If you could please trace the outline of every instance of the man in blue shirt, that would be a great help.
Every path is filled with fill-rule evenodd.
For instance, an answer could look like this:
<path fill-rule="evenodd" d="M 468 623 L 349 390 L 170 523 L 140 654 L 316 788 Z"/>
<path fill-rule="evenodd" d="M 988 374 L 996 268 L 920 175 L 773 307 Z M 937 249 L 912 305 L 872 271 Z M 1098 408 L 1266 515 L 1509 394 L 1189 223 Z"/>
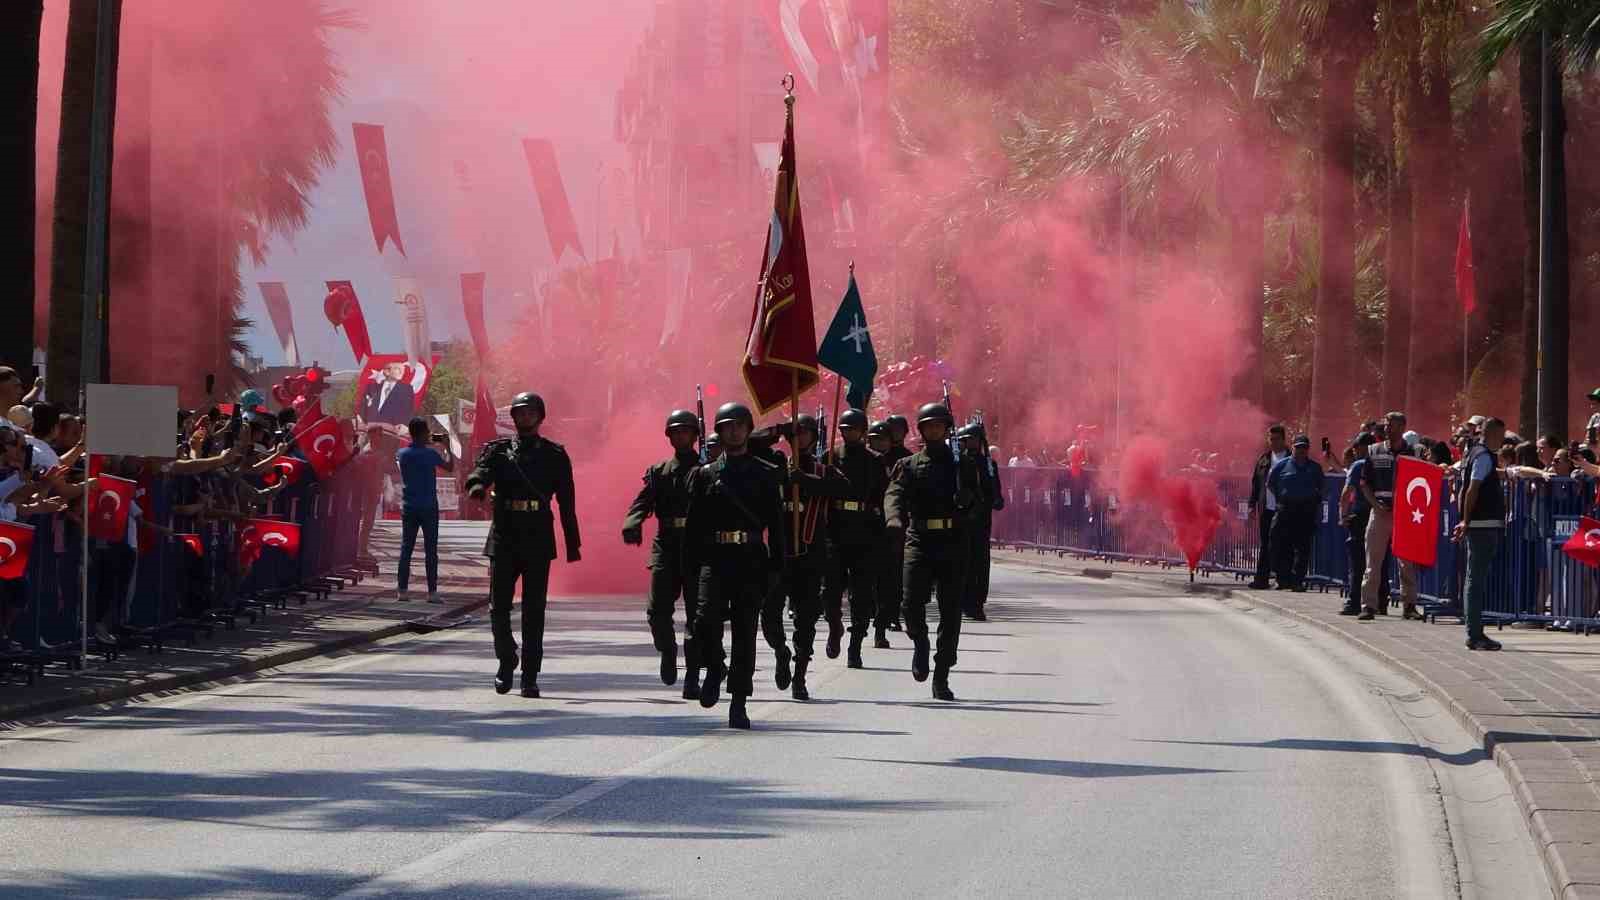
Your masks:
<path fill-rule="evenodd" d="M 1278 508 L 1273 524 L 1270 545 L 1275 559 L 1278 588 L 1302 592 L 1306 590 L 1305 579 L 1309 566 L 1318 509 L 1323 496 L 1324 472 L 1322 466 L 1309 457 L 1310 439 L 1305 435 L 1296 435 L 1292 445 L 1292 455 L 1274 464 L 1267 479 L 1267 488 L 1276 500 Z"/>
<path fill-rule="evenodd" d="M 429 603 L 440 603 L 437 587 L 439 509 L 436 488 L 436 469 L 452 472 L 455 464 L 443 435 L 433 439 L 443 452 L 430 445 L 429 429 L 425 419 L 416 416 L 407 423 L 412 443 L 396 453 L 396 460 L 403 480 L 402 541 L 398 569 L 397 600 L 407 601 L 411 559 L 418 528 L 422 530 L 424 538 L 425 568 Z"/>
<path fill-rule="evenodd" d="M 1347 530 L 1346 544 L 1348 564 L 1347 599 L 1339 615 L 1356 616 L 1361 612 L 1362 586 L 1368 562 L 1366 558 L 1366 533 L 1372 509 L 1360 487 L 1365 477 L 1368 448 L 1378 440 L 1372 433 L 1365 431 L 1358 435 L 1352 445 L 1354 459 L 1348 469 L 1344 488 L 1341 497 L 1341 521 Z M 1383 559 L 1374 564 L 1384 565 Z"/>

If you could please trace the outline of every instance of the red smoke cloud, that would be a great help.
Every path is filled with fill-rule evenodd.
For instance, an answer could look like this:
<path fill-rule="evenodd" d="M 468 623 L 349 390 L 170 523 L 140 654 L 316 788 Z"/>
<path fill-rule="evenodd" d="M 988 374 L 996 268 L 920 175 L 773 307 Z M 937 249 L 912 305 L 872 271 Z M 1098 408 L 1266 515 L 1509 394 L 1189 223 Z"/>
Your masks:
<path fill-rule="evenodd" d="M 1201 475 L 1173 475 L 1168 455 L 1160 444 L 1152 439 L 1142 437 L 1135 440 L 1121 457 L 1122 466 L 1119 484 L 1123 500 L 1157 510 L 1170 532 L 1172 540 L 1184 555 L 1191 570 L 1195 569 L 1222 524 L 1223 510 L 1218 501 L 1218 489 L 1214 479 Z"/>

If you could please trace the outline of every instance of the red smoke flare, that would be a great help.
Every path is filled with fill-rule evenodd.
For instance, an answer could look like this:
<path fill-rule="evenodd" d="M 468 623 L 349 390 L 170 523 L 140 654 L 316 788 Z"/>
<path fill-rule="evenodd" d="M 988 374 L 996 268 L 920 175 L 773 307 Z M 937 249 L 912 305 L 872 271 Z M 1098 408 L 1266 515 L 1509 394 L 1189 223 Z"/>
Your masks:
<path fill-rule="evenodd" d="M 1222 523 L 1223 511 L 1218 501 L 1218 486 L 1213 479 L 1203 476 L 1186 475 L 1182 477 L 1172 476 L 1163 446 L 1152 438 L 1140 437 L 1135 439 L 1122 456 L 1120 491 L 1128 504 L 1144 503 L 1158 507 L 1174 541 L 1185 556 L 1191 571 L 1196 569 Z"/>

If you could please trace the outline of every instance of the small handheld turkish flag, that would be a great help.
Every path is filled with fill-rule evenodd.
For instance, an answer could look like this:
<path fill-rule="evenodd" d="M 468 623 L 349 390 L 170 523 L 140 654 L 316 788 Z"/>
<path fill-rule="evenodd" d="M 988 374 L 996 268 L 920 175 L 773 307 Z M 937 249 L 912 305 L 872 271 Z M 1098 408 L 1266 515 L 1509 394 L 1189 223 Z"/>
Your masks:
<path fill-rule="evenodd" d="M 134 502 L 137 482 L 112 476 L 102 475 L 95 479 L 90 498 L 90 512 L 89 533 L 92 538 L 109 541 L 121 541 L 126 539 L 129 508 Z"/>
<path fill-rule="evenodd" d="M 299 432 L 295 438 L 295 443 L 319 479 L 326 479 L 350 458 L 351 452 L 341 433 L 337 419 L 331 416 L 325 416 Z"/>
<path fill-rule="evenodd" d="M 173 535 L 197 558 L 204 558 L 204 544 L 199 534 L 185 533 Z"/>
<path fill-rule="evenodd" d="M 281 479 L 287 487 L 292 487 L 299 483 L 310 468 L 307 462 L 299 458 L 286 455 L 278 458 L 274 463 L 272 468 L 262 475 L 262 481 L 269 486 L 276 485 Z"/>
<path fill-rule="evenodd" d="M 1411 457 L 1401 456 L 1397 461 L 1392 545 L 1395 557 L 1431 568 L 1437 560 L 1440 509 L 1443 492 L 1443 471 L 1436 466 Z"/>
<path fill-rule="evenodd" d="M 247 519 L 241 528 L 239 535 L 240 557 L 246 568 L 258 558 L 265 547 L 273 547 L 281 550 L 291 558 L 297 558 L 300 547 L 300 530 L 297 524 L 271 519 Z"/>
<path fill-rule="evenodd" d="M 1600 568 L 1600 521 L 1586 516 L 1580 520 L 1577 532 L 1563 545 L 1563 550 L 1569 557 L 1591 568 Z"/>
<path fill-rule="evenodd" d="M 0 522 L 0 579 L 11 580 L 23 577 L 26 573 L 34 532 L 33 527 L 15 522 Z"/>

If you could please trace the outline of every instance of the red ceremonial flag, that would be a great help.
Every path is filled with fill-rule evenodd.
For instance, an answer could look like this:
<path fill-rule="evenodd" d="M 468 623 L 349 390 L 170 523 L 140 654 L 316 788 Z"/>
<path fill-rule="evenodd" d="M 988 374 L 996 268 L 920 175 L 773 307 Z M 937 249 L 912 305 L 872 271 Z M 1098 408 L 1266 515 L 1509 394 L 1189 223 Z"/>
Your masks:
<path fill-rule="evenodd" d="M 126 541 L 129 507 L 135 502 L 136 482 L 114 476 L 100 475 L 95 479 L 90 498 L 91 517 L 89 524 L 89 533 L 92 538 L 109 541 Z"/>
<path fill-rule="evenodd" d="M 293 324 L 291 308 L 285 285 L 280 282 L 259 282 L 258 286 L 283 351 L 286 365 L 295 366 L 300 365 L 296 338 Z"/>
<path fill-rule="evenodd" d="M 1392 543 L 1394 556 L 1430 568 L 1436 563 L 1438 546 L 1440 509 L 1443 493 L 1443 471 L 1436 466 L 1411 457 L 1403 456 L 1397 458 Z"/>
<path fill-rule="evenodd" d="M 275 547 L 280 549 L 291 558 L 297 558 L 300 548 L 300 527 L 296 524 L 274 519 L 257 518 L 246 520 L 241 530 L 241 542 L 254 542 L 263 547 Z"/>
<path fill-rule="evenodd" d="M 364 364 L 372 354 L 372 344 L 359 300 L 354 291 L 352 283 L 348 281 L 326 281 L 328 292 L 325 298 L 324 306 L 325 316 L 336 329 L 343 327 L 352 350 L 358 364 Z"/>
<path fill-rule="evenodd" d="M 538 197 L 554 260 L 559 262 L 565 248 L 570 245 L 580 257 L 586 259 L 575 218 L 561 176 L 553 144 L 548 139 L 525 139 L 523 143 L 526 157 Z"/>
<path fill-rule="evenodd" d="M 319 479 L 326 479 L 350 458 L 351 452 L 341 433 L 337 418 L 330 416 L 324 416 L 298 433 L 295 438 L 295 443 Z"/>
<path fill-rule="evenodd" d="M 742 372 L 760 416 L 819 384 L 817 342 L 797 174 L 794 134 L 793 97 L 786 98 L 786 122 L 775 189 L 774 203 Z"/>
<path fill-rule="evenodd" d="M 383 127 L 378 125 L 355 123 L 353 127 L 356 150 L 374 238 L 381 256 L 386 239 L 392 239 L 398 251 L 404 256 L 405 252 L 401 238 Z"/>
<path fill-rule="evenodd" d="M 263 481 L 268 485 L 275 485 L 281 478 L 285 483 L 285 487 L 292 487 L 301 481 L 310 469 L 309 463 L 299 458 L 285 455 L 274 461 L 273 467 L 263 474 Z"/>
<path fill-rule="evenodd" d="M 490 345 L 486 327 L 484 310 L 486 278 L 485 273 L 467 273 L 460 276 L 464 315 L 479 361 L 485 360 L 489 352 Z"/>
<path fill-rule="evenodd" d="M 199 534 L 183 533 L 174 535 L 196 558 L 204 558 L 204 544 Z"/>
<path fill-rule="evenodd" d="M 25 577 L 35 529 L 31 526 L 16 522 L 0 521 L 0 579 L 12 580 Z"/>
<path fill-rule="evenodd" d="M 471 439 L 474 446 L 480 447 L 497 438 L 496 410 L 492 402 L 484 376 L 480 373 L 477 380 L 475 396 L 475 406 Z"/>
<path fill-rule="evenodd" d="M 1591 568 L 1600 568 L 1600 521 L 1586 516 L 1581 518 L 1577 532 L 1563 545 L 1563 551 L 1571 558 Z"/>
<path fill-rule="evenodd" d="M 1455 263 L 1455 278 L 1457 294 L 1465 313 L 1469 315 L 1475 311 L 1477 303 L 1475 276 L 1470 228 L 1470 204 L 1464 203 L 1459 229 Z"/>

